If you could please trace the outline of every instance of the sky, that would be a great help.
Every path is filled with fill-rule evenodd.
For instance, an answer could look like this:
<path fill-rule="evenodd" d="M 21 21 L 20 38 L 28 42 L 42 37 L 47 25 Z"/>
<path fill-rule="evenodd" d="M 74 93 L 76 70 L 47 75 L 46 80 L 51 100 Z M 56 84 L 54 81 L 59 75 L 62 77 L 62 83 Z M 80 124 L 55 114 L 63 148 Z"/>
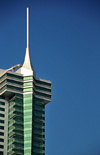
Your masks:
<path fill-rule="evenodd" d="M 46 155 L 100 155 L 100 1 L 98 0 L 51 0 L 0 0 L 0 68 L 7 69 L 17 64 L 23 64 L 26 47 L 26 7 L 30 7 L 30 52 L 31 58 L 37 77 L 49 80 L 52 82 L 52 100 L 46 107 Z"/>

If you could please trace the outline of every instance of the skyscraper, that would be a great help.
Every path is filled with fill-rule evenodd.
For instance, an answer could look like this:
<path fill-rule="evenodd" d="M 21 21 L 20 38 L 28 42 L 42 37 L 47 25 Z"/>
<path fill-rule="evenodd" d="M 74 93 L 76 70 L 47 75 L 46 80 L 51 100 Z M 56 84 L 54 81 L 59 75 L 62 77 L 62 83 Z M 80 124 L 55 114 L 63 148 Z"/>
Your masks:
<path fill-rule="evenodd" d="M 25 59 L 23 65 L 17 65 L 6 70 L 0 69 L 0 155 L 45 155 L 45 105 L 49 102 L 51 101 L 51 82 L 46 80 L 40 79 L 36 77 L 34 69 L 31 62 L 29 48 L 29 8 L 27 8 L 27 46 L 26 50 Z"/>

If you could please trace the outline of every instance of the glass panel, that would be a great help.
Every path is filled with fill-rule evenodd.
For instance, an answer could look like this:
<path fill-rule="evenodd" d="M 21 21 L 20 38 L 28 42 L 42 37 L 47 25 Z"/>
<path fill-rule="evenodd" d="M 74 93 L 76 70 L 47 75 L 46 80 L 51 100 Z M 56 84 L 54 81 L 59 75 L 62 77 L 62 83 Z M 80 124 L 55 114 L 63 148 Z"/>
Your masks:
<path fill-rule="evenodd" d="M 24 109 L 24 116 L 25 114 L 25 113 L 30 112 L 28 113 L 32 114 L 32 109 Z"/>
<path fill-rule="evenodd" d="M 25 86 L 32 85 L 34 84 L 31 82 L 29 82 L 25 83 L 25 81 L 23 85 Z"/>
<path fill-rule="evenodd" d="M 4 146 L 2 145 L 0 145 L 0 149 L 1 147 L 3 150 Z"/>
<path fill-rule="evenodd" d="M 25 94 L 22 96 L 29 98 L 31 97 L 32 99 L 33 94 Z"/>
<path fill-rule="evenodd" d="M 0 138 L 0 142 L 4 142 L 4 139 Z"/>
<path fill-rule="evenodd" d="M 27 119 L 27 118 L 31 119 L 32 117 L 31 113 L 30 115 L 27 115 L 23 118 Z"/>
<path fill-rule="evenodd" d="M 11 80 L 9 79 L 7 79 L 7 82 L 9 82 L 13 84 L 13 83 L 16 84 L 23 85 L 23 82 Z"/>
<path fill-rule="evenodd" d="M 31 149 L 31 141 L 30 143 L 28 142 L 29 143 L 24 143 L 24 147 L 30 147 Z"/>
<path fill-rule="evenodd" d="M 25 103 L 24 107 L 28 108 L 29 107 L 31 106 L 32 108 L 32 103 L 30 101 L 29 103 Z"/>
<path fill-rule="evenodd" d="M 0 114 L 0 117 L 4 117 L 4 114 Z"/>
<path fill-rule="evenodd" d="M 0 120 L 0 123 L 4 123 L 4 120 Z"/>
<path fill-rule="evenodd" d="M 27 154 L 25 155 L 30 155 L 31 153 L 31 148 L 29 149 L 26 148 L 24 151 L 24 155 Z"/>
<path fill-rule="evenodd" d="M 51 86 L 51 83 L 46 83 L 48 82 L 41 81 L 37 79 L 36 81 L 38 85 L 38 83 L 41 84 L 49 86 Z"/>
<path fill-rule="evenodd" d="M 0 132 L 0 136 L 4 136 L 4 133 L 2 132 Z"/>
<path fill-rule="evenodd" d="M 25 134 L 24 137 L 31 137 L 33 135 L 31 134 Z"/>
<path fill-rule="evenodd" d="M 14 78 L 23 79 L 23 77 L 22 76 L 18 76 L 13 74 L 7 73 L 7 76 L 14 77 Z"/>
<path fill-rule="evenodd" d="M 32 111 L 28 111 L 28 113 L 25 109 L 25 113 L 24 116 L 31 115 L 32 113 Z"/>
<path fill-rule="evenodd" d="M 32 88 L 28 88 L 24 89 L 24 92 L 32 91 L 34 89 Z"/>
<path fill-rule="evenodd" d="M 27 110 L 32 109 L 32 106 L 24 106 L 24 110 Z"/>
<path fill-rule="evenodd" d="M 22 91 L 24 89 L 16 87 L 8 85 L 6 86 L 11 89 L 16 90 Z"/>
<path fill-rule="evenodd" d="M 24 118 L 24 122 L 32 122 L 32 118 Z"/>
<path fill-rule="evenodd" d="M 38 90 L 42 90 L 47 92 L 51 92 L 51 87 L 50 89 L 42 87 L 36 86 L 34 87 Z"/>
<path fill-rule="evenodd" d="M 29 130 L 24 131 L 24 134 L 29 134 L 29 131 L 31 134 L 32 130 L 31 129 Z"/>
<path fill-rule="evenodd" d="M 40 94 L 40 92 L 36 92 L 36 95 L 39 95 L 45 97 L 49 97 L 50 99 L 51 95 L 45 94 L 41 92 Z"/>
<path fill-rule="evenodd" d="M 32 124 L 28 123 L 29 124 L 24 123 L 24 128 L 31 128 L 32 126 Z"/>
<path fill-rule="evenodd" d="M 3 130 L 4 130 L 4 126 L 0 126 L 0 129 Z"/>
<path fill-rule="evenodd" d="M 5 105 L 5 102 L 0 101 L 0 105 Z"/>
<path fill-rule="evenodd" d="M 34 78 L 30 76 L 29 76 L 25 77 L 24 76 L 24 80 L 30 80 Z"/>
<path fill-rule="evenodd" d="M 1 92 L 5 89 L 7 89 L 7 87 L 5 86 L 1 88 L 0 91 Z"/>
<path fill-rule="evenodd" d="M 32 96 L 28 98 L 24 98 L 24 102 L 27 101 L 32 101 Z"/>

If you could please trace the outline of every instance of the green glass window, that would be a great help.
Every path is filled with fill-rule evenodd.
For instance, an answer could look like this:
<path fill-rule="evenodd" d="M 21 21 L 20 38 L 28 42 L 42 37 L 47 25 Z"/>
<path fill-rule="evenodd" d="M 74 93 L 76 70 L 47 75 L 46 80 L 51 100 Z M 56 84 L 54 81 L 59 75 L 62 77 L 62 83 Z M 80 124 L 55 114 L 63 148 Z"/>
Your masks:
<path fill-rule="evenodd" d="M 32 91 L 34 89 L 30 88 L 26 88 L 25 90 L 24 88 L 24 92 Z"/>
<path fill-rule="evenodd" d="M 24 96 L 21 94 L 16 94 L 17 99 L 18 98 L 22 98 Z"/>
<path fill-rule="evenodd" d="M 5 111 L 5 109 L 0 107 L 0 111 Z"/>
<path fill-rule="evenodd" d="M 24 118 L 24 122 L 32 122 L 32 118 Z"/>
<path fill-rule="evenodd" d="M 4 136 L 4 133 L 2 132 L 0 132 L 0 136 Z"/>
<path fill-rule="evenodd" d="M 1 102 L 0 100 L 0 105 L 5 105 L 5 102 Z"/>
<path fill-rule="evenodd" d="M 32 132 L 31 127 L 29 131 L 29 129 L 25 131 L 24 130 L 24 134 L 28 134 Z"/>
<path fill-rule="evenodd" d="M 23 118 L 27 119 L 25 118 L 30 118 L 31 120 L 32 116 L 31 114 L 29 115 L 27 115 Z"/>
<path fill-rule="evenodd" d="M 0 150 L 0 155 L 4 155 L 2 150 L 1 152 Z"/>
<path fill-rule="evenodd" d="M 26 76 L 28 77 L 24 77 L 24 80 L 32 80 L 34 78 L 31 76 Z"/>
<path fill-rule="evenodd" d="M 32 109 L 32 106 L 24 106 L 24 110 L 27 110 Z"/>
<path fill-rule="evenodd" d="M 1 80 L 4 78 L 6 78 L 6 74 L 4 74 L 4 75 L 0 77 L 0 81 Z"/>
<path fill-rule="evenodd" d="M 31 147 L 31 142 L 29 143 L 29 142 L 25 144 L 24 142 L 24 147 Z"/>
<path fill-rule="evenodd" d="M 24 151 L 24 154 L 29 155 L 31 154 L 31 149 L 27 149 L 27 147 Z"/>
<path fill-rule="evenodd" d="M 32 111 L 27 111 L 26 113 L 26 110 L 24 116 L 28 116 L 32 114 Z"/>
<path fill-rule="evenodd" d="M 24 106 L 32 106 L 32 100 L 33 99 L 24 101 Z"/>
<path fill-rule="evenodd" d="M 0 117 L 4 117 L 4 114 L 0 114 Z"/>
<path fill-rule="evenodd" d="M 0 142 L 4 142 L 4 139 L 0 138 Z"/>
<path fill-rule="evenodd" d="M 13 80 L 7 79 L 7 82 L 9 82 L 13 84 L 13 83 L 16 84 L 22 85 L 24 83 L 22 82 Z"/>
<path fill-rule="evenodd" d="M 15 147 L 13 150 L 15 153 L 16 154 L 22 153 L 23 155 L 23 148 L 20 147 L 20 149 L 18 148 L 15 149 Z"/>
<path fill-rule="evenodd" d="M 4 126 L 0 126 L 0 129 L 3 130 L 4 130 Z"/>
<path fill-rule="evenodd" d="M 1 87 L 6 84 L 7 80 L 5 80 L 1 82 L 0 85 Z"/>
<path fill-rule="evenodd" d="M 14 78 L 12 77 L 19 79 L 23 79 L 23 77 L 22 76 L 18 76 L 13 74 L 7 73 L 7 76 L 11 77 Z"/>
<path fill-rule="evenodd" d="M 40 95 L 41 96 L 50 98 L 51 96 L 52 95 L 45 94 L 41 92 L 40 94 L 40 92 L 36 92 L 36 95 Z"/>
<path fill-rule="evenodd" d="M 0 120 L 0 123 L 4 123 L 4 120 Z"/>
<path fill-rule="evenodd" d="M 38 83 L 41 84 L 48 86 L 51 86 L 51 83 L 45 82 L 37 79 L 36 81 L 38 85 Z"/>
<path fill-rule="evenodd" d="M 32 99 L 33 94 L 24 94 L 24 98 L 30 98 L 31 97 Z"/>
<path fill-rule="evenodd" d="M 32 127 L 32 123 L 31 125 L 29 121 L 28 124 L 24 123 L 24 128 L 31 128 Z"/>
<path fill-rule="evenodd" d="M 23 82 L 25 83 L 22 85 L 27 86 L 33 85 L 33 83 L 31 82 L 25 82 L 27 83 Z"/>
<path fill-rule="evenodd" d="M 0 149 L 1 147 L 3 150 L 4 146 L 2 145 L 0 145 Z"/>
<path fill-rule="evenodd" d="M 5 86 L 1 88 L 0 91 L 1 92 L 5 89 L 7 89 L 7 87 Z"/>
<path fill-rule="evenodd" d="M 34 87 L 38 90 L 42 90 L 47 92 L 51 92 L 51 87 L 50 89 L 42 87 L 36 86 Z"/>
<path fill-rule="evenodd" d="M 32 101 L 32 96 L 29 98 L 24 98 L 24 102 L 27 101 Z"/>
<path fill-rule="evenodd" d="M 8 85 L 6 86 L 9 88 L 15 90 L 22 91 L 24 89 L 16 87 Z"/>
<path fill-rule="evenodd" d="M 29 134 L 25 134 L 24 137 L 31 137 L 32 135 L 30 132 Z"/>

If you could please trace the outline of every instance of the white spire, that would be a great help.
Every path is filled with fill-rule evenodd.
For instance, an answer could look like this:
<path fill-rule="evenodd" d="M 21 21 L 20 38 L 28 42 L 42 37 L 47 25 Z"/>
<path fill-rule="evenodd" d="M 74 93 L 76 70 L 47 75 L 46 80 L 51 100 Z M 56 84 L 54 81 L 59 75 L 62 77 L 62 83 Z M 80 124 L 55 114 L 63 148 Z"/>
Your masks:
<path fill-rule="evenodd" d="M 29 48 L 29 8 L 27 8 L 27 48 Z"/>
<path fill-rule="evenodd" d="M 30 57 L 29 46 L 29 8 L 27 8 L 27 45 L 25 57 L 23 65 L 18 71 L 19 72 L 25 75 L 29 74 L 29 73 L 33 74 L 33 69 Z"/>
<path fill-rule="evenodd" d="M 33 69 L 30 57 L 29 46 L 29 8 L 27 8 L 27 45 L 25 58 L 24 62 L 23 67 L 30 70 L 34 70 Z"/>

